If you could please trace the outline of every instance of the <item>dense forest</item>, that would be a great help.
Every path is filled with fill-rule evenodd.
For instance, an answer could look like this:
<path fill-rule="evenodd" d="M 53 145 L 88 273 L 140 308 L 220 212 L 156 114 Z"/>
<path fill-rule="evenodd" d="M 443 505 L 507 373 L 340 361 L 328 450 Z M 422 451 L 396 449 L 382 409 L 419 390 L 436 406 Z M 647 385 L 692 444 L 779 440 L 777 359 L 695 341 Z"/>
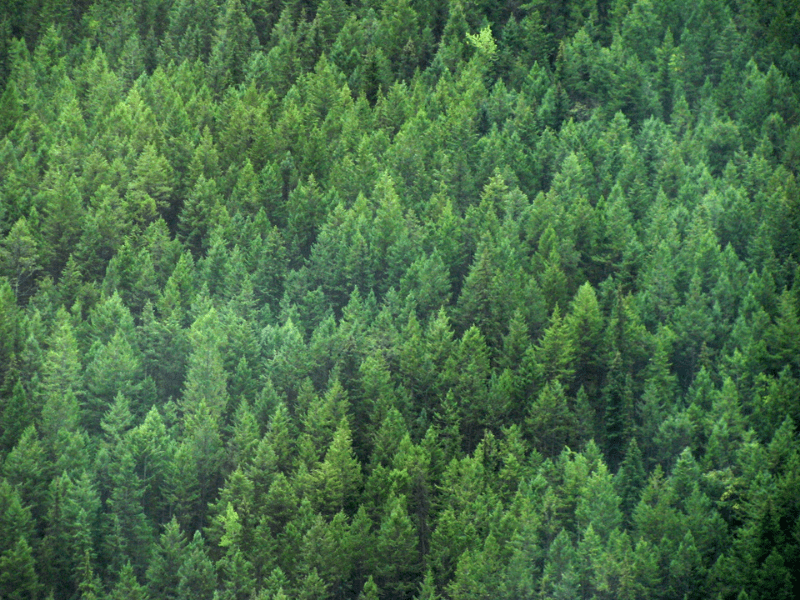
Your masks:
<path fill-rule="evenodd" d="M 4 0 L 0 9 L 0 599 L 263 600 L 790 599 L 800 576 L 800 8 L 793 0 Z"/>

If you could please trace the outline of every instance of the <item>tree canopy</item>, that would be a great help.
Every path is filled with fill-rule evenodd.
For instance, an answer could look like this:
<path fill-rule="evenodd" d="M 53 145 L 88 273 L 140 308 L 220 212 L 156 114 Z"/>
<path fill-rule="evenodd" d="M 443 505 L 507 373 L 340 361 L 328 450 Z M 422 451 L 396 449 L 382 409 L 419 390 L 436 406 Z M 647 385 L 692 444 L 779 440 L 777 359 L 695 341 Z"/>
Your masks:
<path fill-rule="evenodd" d="M 484 0 L 8 0 L 0 5 L 0 598 L 419 600 L 571 598 L 771 600 L 794 597 L 800 562 L 800 7 L 781 0 L 590 0 L 489 2 Z"/>

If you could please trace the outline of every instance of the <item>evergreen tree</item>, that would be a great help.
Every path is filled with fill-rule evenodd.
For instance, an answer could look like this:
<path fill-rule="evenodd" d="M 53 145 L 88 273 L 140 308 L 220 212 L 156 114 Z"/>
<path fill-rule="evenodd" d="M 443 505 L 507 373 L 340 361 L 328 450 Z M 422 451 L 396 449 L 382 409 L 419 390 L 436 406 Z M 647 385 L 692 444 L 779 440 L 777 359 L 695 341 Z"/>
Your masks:
<path fill-rule="evenodd" d="M 361 467 L 353 453 L 349 425 L 344 417 L 335 431 L 331 444 L 319 468 L 312 472 L 315 497 L 320 510 L 327 513 L 333 513 L 343 510 L 351 513 L 355 512 L 356 501 L 361 483 Z"/>
<path fill-rule="evenodd" d="M 38 201 L 43 213 L 42 229 L 45 242 L 45 263 L 49 268 L 51 274 L 56 275 L 60 272 L 78 242 L 81 229 L 80 224 L 83 214 L 83 208 L 79 191 L 76 185 L 74 177 L 70 178 L 63 174 L 51 171 L 46 178 Z"/>
<path fill-rule="evenodd" d="M 575 350 L 566 325 L 560 314 L 560 310 L 556 307 L 551 317 L 551 323 L 542 336 L 539 343 L 535 346 L 531 346 L 526 350 L 522 366 L 528 389 L 535 393 L 542 389 L 546 383 L 558 381 L 562 386 L 570 384 L 574 373 L 573 363 Z"/>
<path fill-rule="evenodd" d="M 212 308 L 209 312 L 199 317 L 193 325 L 189 340 L 194 349 L 189 357 L 187 374 L 182 401 L 185 418 L 189 419 L 200 404 L 204 404 L 214 418 L 218 419 L 226 412 L 228 401 L 227 381 L 228 375 L 225 370 L 220 349 L 225 342 L 220 330 L 217 311 Z"/>
<path fill-rule="evenodd" d="M 378 587 L 375 583 L 373 578 L 371 574 L 365 583 L 362 591 L 357 598 L 360 600 L 378 600 L 380 596 L 380 592 Z"/>
<path fill-rule="evenodd" d="M 32 279 L 40 268 L 40 262 L 36 239 L 32 237 L 27 221 L 24 217 L 20 217 L 3 240 L 0 249 L 0 264 L 2 269 L 0 272 L 9 277 L 14 294 L 18 301 L 23 302 L 30 294 L 32 290 Z"/>
<path fill-rule="evenodd" d="M 183 240 L 196 257 L 209 248 L 210 244 L 209 235 L 213 224 L 223 222 L 228 213 L 221 203 L 215 179 L 206 179 L 205 175 L 201 172 L 189 194 L 179 216 L 178 229 L 182 236 Z"/>
<path fill-rule="evenodd" d="M 0 4 L 0 596 L 14 598 L 462 598 L 791 598 L 799 566 L 797 431 L 800 387 L 800 188 L 799 11 L 793 2 L 625 0 L 490 2 L 486 0 L 152 0 L 148 2 L 9 0 Z"/>
<path fill-rule="evenodd" d="M 535 448 L 547 456 L 554 456 L 560 453 L 570 440 L 576 425 L 575 415 L 570 411 L 564 391 L 560 383 L 556 380 L 555 382 L 546 384 L 534 402 L 530 404 L 526 421 L 527 429 L 532 440 Z"/>
<path fill-rule="evenodd" d="M 387 509 L 376 538 L 376 555 L 372 558 L 374 571 L 378 577 L 378 588 L 384 590 L 395 597 L 408 597 L 417 586 L 417 579 L 420 574 L 420 565 L 417 547 L 417 536 L 413 525 L 406 511 L 406 498 L 401 496 L 390 498 L 387 503 Z"/>
<path fill-rule="evenodd" d="M 221 9 L 219 19 L 217 23 L 209 65 L 217 89 L 221 91 L 228 86 L 241 82 L 243 76 L 243 66 L 247 63 L 246 59 L 258 46 L 258 41 L 252 20 L 238 0 L 228 0 Z"/>
<path fill-rule="evenodd" d="M 599 537 L 604 540 L 622 525 L 622 514 L 620 510 L 620 499 L 613 487 L 613 478 L 608 472 L 604 464 L 600 463 L 598 469 L 589 476 L 584 487 L 579 493 L 579 497 L 575 513 L 579 528 L 583 530 L 590 525 Z"/>
<path fill-rule="evenodd" d="M 641 452 L 634 436 L 630 442 L 623 461 L 614 479 L 614 483 L 621 500 L 621 508 L 625 516 L 629 518 L 633 510 L 639 501 L 641 492 L 646 480 L 646 475 L 643 464 Z"/>
<path fill-rule="evenodd" d="M 104 535 L 107 560 L 121 576 L 129 566 L 133 565 L 137 572 L 144 573 L 149 560 L 154 537 L 152 527 L 144 513 L 142 504 L 143 490 L 139 479 L 134 472 L 133 458 L 125 448 L 115 454 L 114 472 L 111 473 L 112 489 L 108 500 L 109 511 L 106 515 L 106 530 Z M 125 582 L 126 589 L 133 584 Z"/>
<path fill-rule="evenodd" d="M 153 406 L 147 414 L 142 423 L 126 434 L 127 446 L 135 462 L 135 472 L 143 487 L 142 503 L 146 514 L 155 522 L 163 523 L 166 519 L 173 498 L 175 475 L 175 443 L 167 431 L 163 418 L 157 408 Z"/>
<path fill-rule="evenodd" d="M 221 596 L 232 600 L 244 600 L 252 596 L 255 586 L 255 580 L 253 574 L 253 565 L 245 556 L 241 548 L 245 545 L 242 538 L 242 527 L 238 514 L 229 501 L 223 522 L 224 532 L 220 541 L 220 546 L 225 548 L 225 555 L 216 563 L 223 583 L 223 590 Z"/>
<path fill-rule="evenodd" d="M 114 600 L 145 600 L 147 597 L 145 590 L 137 581 L 133 568 L 129 562 L 120 570 L 119 580 L 112 591 L 111 596 Z"/>
<path fill-rule="evenodd" d="M 178 597 L 178 590 L 180 582 L 179 572 L 187 556 L 187 542 L 175 517 L 165 526 L 153 556 L 150 561 L 146 574 L 149 597 L 154 598 L 163 598 L 174 599 Z"/>
<path fill-rule="evenodd" d="M 199 530 L 194 535 L 186 550 L 186 557 L 177 572 L 179 580 L 177 598 L 182 600 L 191 598 L 212 599 L 217 585 L 217 579 L 213 564 L 207 555 L 203 538 Z"/>
<path fill-rule="evenodd" d="M 33 408 L 31 400 L 21 381 L 17 380 L 2 412 L 2 428 L 3 432 L 1 438 L 3 447 L 12 449 L 29 426 L 33 425 Z"/>
<path fill-rule="evenodd" d="M 96 427 L 104 412 L 117 396 L 122 395 L 135 401 L 134 410 L 141 413 L 145 407 L 139 404 L 143 395 L 143 373 L 138 354 L 122 334 L 118 333 L 107 344 L 95 343 L 88 354 L 89 360 L 84 377 L 87 394 L 87 405 L 90 425 Z"/>
<path fill-rule="evenodd" d="M 40 588 L 36 571 L 33 551 L 25 537 L 20 537 L 14 545 L 0 554 L 0 588 L 4 597 L 17 600 L 32 600 L 38 597 Z"/>
<path fill-rule="evenodd" d="M 175 452 L 175 500 L 180 510 L 181 519 L 186 526 L 198 526 L 203 525 L 208 503 L 222 484 L 221 468 L 224 458 L 223 446 L 220 434 L 220 420 L 202 400 L 185 419 L 184 427 L 185 435 Z"/>

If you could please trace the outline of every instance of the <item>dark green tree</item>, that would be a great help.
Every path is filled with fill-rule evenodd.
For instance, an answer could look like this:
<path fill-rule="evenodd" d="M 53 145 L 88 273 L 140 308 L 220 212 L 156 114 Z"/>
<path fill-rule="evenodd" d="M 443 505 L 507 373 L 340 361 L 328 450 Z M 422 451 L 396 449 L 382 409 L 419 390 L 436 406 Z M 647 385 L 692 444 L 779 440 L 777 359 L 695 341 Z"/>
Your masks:
<path fill-rule="evenodd" d="M 184 600 L 195 598 L 209 600 L 213 597 L 217 584 L 217 578 L 213 564 L 207 554 L 202 535 L 198 529 L 187 546 L 185 559 L 177 572 L 179 580 L 177 598 Z"/>
<path fill-rule="evenodd" d="M 641 454 L 635 437 L 630 440 L 624 459 L 614 479 L 614 484 L 621 501 L 620 507 L 626 518 L 630 518 L 633 510 L 638 503 L 646 480 L 646 475 Z"/>
<path fill-rule="evenodd" d="M 32 235 L 25 217 L 21 217 L 14 225 L 0 245 L 0 272 L 8 277 L 17 300 L 21 303 L 31 294 L 35 275 L 41 268 L 37 241 Z"/>
<path fill-rule="evenodd" d="M 171 521 L 165 525 L 146 572 L 147 590 L 151 598 L 164 598 L 173 600 L 178 597 L 178 590 L 180 582 L 179 572 L 187 556 L 187 541 L 174 516 Z"/>
<path fill-rule="evenodd" d="M 330 514 L 343 510 L 351 514 L 355 512 L 361 485 L 361 466 L 353 453 L 350 429 L 347 419 L 343 418 L 333 435 L 333 439 L 320 466 L 311 473 L 314 497 L 319 511 Z"/>
<path fill-rule="evenodd" d="M 387 503 L 387 509 L 376 537 L 376 553 L 373 558 L 373 571 L 378 577 L 378 588 L 395 597 L 401 598 L 410 597 L 417 585 L 421 573 L 420 558 L 418 553 L 416 531 L 407 513 L 405 496 L 390 497 Z"/>
<path fill-rule="evenodd" d="M 41 586 L 39 584 L 35 566 L 34 553 L 25 537 L 20 537 L 14 545 L 0 554 L 0 589 L 6 598 L 17 600 L 32 600 L 38 597 Z"/>
<path fill-rule="evenodd" d="M 144 600 L 148 597 L 145 588 L 138 583 L 133 568 L 129 562 L 121 569 L 118 580 L 111 593 L 110 597 L 116 600 Z"/>

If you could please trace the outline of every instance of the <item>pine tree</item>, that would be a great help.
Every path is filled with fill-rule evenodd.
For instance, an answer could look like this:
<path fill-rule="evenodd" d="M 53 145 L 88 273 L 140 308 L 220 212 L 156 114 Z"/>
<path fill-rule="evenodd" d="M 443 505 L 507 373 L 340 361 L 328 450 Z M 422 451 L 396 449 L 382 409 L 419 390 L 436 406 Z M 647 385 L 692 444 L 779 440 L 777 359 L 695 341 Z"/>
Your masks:
<path fill-rule="evenodd" d="M 32 291 L 33 278 L 40 269 L 40 261 L 37 241 L 32 235 L 25 217 L 20 217 L 0 244 L 0 273 L 8 276 L 18 302 L 24 303 Z"/>
<path fill-rule="evenodd" d="M 16 600 L 32 600 L 37 597 L 40 588 L 35 568 L 35 561 L 32 549 L 24 537 L 20 537 L 14 546 L 8 549 L 0 555 L 0 590 L 3 590 L 3 597 Z"/>
<path fill-rule="evenodd" d="M 12 389 L 11 396 L 7 400 L 0 419 L 0 425 L 2 429 L 0 436 L 0 444 L 6 448 L 13 448 L 27 428 L 33 424 L 33 409 L 32 402 L 21 380 L 17 380 Z"/>
<path fill-rule="evenodd" d="M 185 418 L 190 418 L 200 403 L 204 404 L 214 418 L 219 419 L 226 411 L 229 400 L 227 388 L 228 375 L 224 366 L 221 350 L 226 341 L 223 337 L 219 324 L 218 312 L 212 308 L 209 312 L 197 318 L 192 327 L 190 338 L 193 349 L 188 361 L 188 367 L 182 403 Z"/>
<path fill-rule="evenodd" d="M 267 492 L 262 499 L 264 510 L 263 522 L 268 526 L 273 536 L 279 535 L 294 517 L 299 505 L 299 500 L 296 492 L 292 485 L 283 473 L 278 473 L 273 479 Z"/>
<path fill-rule="evenodd" d="M 117 396 L 121 395 L 135 402 L 133 406 L 134 412 L 142 414 L 144 408 L 140 403 L 143 398 L 142 380 L 144 375 L 139 355 L 127 340 L 121 333 L 116 333 L 108 344 L 94 343 L 88 354 L 88 362 L 84 377 L 87 394 L 88 421 L 95 430 L 105 412 Z"/>
<path fill-rule="evenodd" d="M 84 555 L 82 567 L 81 580 L 78 586 L 81 600 L 96 600 L 101 597 L 102 592 L 100 578 L 95 574 L 90 554 L 88 550 Z"/>
<path fill-rule="evenodd" d="M 239 0 L 227 0 L 221 10 L 215 33 L 209 65 L 216 89 L 220 92 L 229 86 L 241 82 L 243 77 L 243 66 L 247 62 L 246 58 L 258 47 L 258 40 L 253 23 Z"/>
<path fill-rule="evenodd" d="M 603 322 L 594 288 L 587 282 L 579 288 L 571 303 L 571 310 L 565 318 L 565 324 L 568 329 L 575 351 L 575 366 L 576 376 L 574 385 L 578 387 L 583 386 L 593 395 L 597 392 L 602 378 L 602 338 Z"/>
<path fill-rule="evenodd" d="M 420 589 L 418 594 L 414 596 L 415 600 L 441 600 L 441 596 L 437 592 L 433 577 L 432 571 L 428 569 L 422 582 L 420 585 Z"/>
<path fill-rule="evenodd" d="M 316 568 L 313 568 L 302 582 L 297 596 L 299 600 L 310 600 L 318 598 L 324 599 L 329 597 L 328 585 L 322 579 L 319 575 Z"/>
<path fill-rule="evenodd" d="M 415 588 L 421 571 L 417 545 L 417 534 L 406 510 L 406 500 L 404 496 L 396 497 L 392 496 L 387 502 L 387 509 L 376 538 L 376 554 L 373 558 L 373 572 L 378 576 L 378 587 L 394 597 L 407 597 Z"/>
<path fill-rule="evenodd" d="M 16 352 L 17 341 L 21 333 L 19 326 L 19 319 L 18 310 L 12 288 L 7 278 L 3 277 L 0 280 L 0 316 L 0 334 L 4 340 L 0 344 L 0 359 L 2 359 L 4 367 L 0 368 L 0 373 L 5 381 L 10 381 L 9 377 L 11 373 L 10 367 L 13 356 Z"/>
<path fill-rule="evenodd" d="M 344 417 L 339 424 L 324 459 L 318 468 L 311 473 L 314 489 L 314 496 L 319 510 L 329 514 L 343 510 L 351 514 L 355 512 L 361 484 L 361 466 L 353 453 L 350 429 L 347 421 Z"/>
<path fill-rule="evenodd" d="M 621 355 L 618 350 L 612 356 L 610 370 L 606 377 L 606 384 L 603 389 L 603 397 L 605 408 L 605 421 L 607 448 L 610 464 L 615 467 L 622 458 L 623 448 L 628 442 L 632 434 L 633 404 L 630 375 L 624 374 Z"/>
<path fill-rule="evenodd" d="M 175 453 L 175 497 L 182 523 L 186 526 L 198 527 L 204 523 L 207 505 L 221 485 L 222 481 L 221 469 L 224 459 L 224 454 L 220 431 L 220 420 L 202 400 L 185 419 L 184 426 L 185 435 Z"/>
<path fill-rule="evenodd" d="M 447 588 L 452 598 L 457 599 L 476 597 L 492 597 L 500 594 L 501 588 L 500 578 L 501 566 L 499 559 L 500 548 L 493 534 L 489 533 L 485 540 L 481 550 L 473 549 L 466 551 L 460 558 L 454 579 Z"/>
<path fill-rule="evenodd" d="M 112 453 L 113 461 L 113 470 L 110 474 L 113 486 L 108 501 L 109 510 L 105 517 L 106 528 L 104 533 L 105 557 L 118 573 L 123 573 L 127 563 L 131 563 L 138 573 L 144 573 L 149 560 L 154 537 L 151 524 L 144 513 L 142 504 L 143 490 L 141 482 L 134 472 L 134 460 L 127 448 L 121 448 L 119 452 Z"/>
<path fill-rule="evenodd" d="M 43 516 L 47 485 L 50 471 L 46 455 L 34 425 L 31 425 L 22 433 L 15 446 L 6 456 L 0 472 L 7 482 L 15 487 L 24 505 L 29 507 L 34 518 L 38 519 Z"/>
<path fill-rule="evenodd" d="M 500 339 L 500 324 L 504 315 L 498 313 L 504 305 L 505 299 L 501 297 L 499 287 L 495 281 L 499 270 L 497 252 L 490 240 L 482 240 L 477 250 L 469 273 L 466 278 L 458 300 L 459 321 L 465 328 L 475 324 L 492 342 Z"/>
<path fill-rule="evenodd" d="M 177 599 L 182 600 L 196 599 L 203 600 L 212 600 L 217 584 L 217 578 L 213 564 L 207 555 L 202 535 L 198 529 L 186 550 L 186 557 L 183 563 L 179 568 L 177 574 L 179 579 Z"/>
<path fill-rule="evenodd" d="M 550 545 L 547 552 L 547 557 L 542 577 L 542 584 L 551 590 L 551 594 L 556 598 L 570 593 L 577 594 L 577 554 L 569 535 L 566 530 L 562 529 Z"/>
<path fill-rule="evenodd" d="M 81 369 L 80 358 L 72 324 L 66 310 L 62 307 L 57 311 L 52 333 L 49 342 L 49 347 L 42 368 L 42 376 L 41 389 L 46 398 L 71 391 L 79 397 L 82 393 L 82 388 L 80 375 Z"/>
<path fill-rule="evenodd" d="M 178 597 L 178 590 L 180 582 L 179 572 L 187 556 L 187 542 L 175 517 L 165 526 L 153 556 L 150 561 L 146 574 L 149 597 L 154 598 L 162 598 L 172 600 Z"/>
<path fill-rule="evenodd" d="M 40 195 L 39 204 L 43 210 L 42 232 L 45 243 L 44 250 L 45 258 L 44 262 L 52 276 L 57 275 L 65 265 L 69 256 L 75 248 L 79 239 L 81 228 L 80 224 L 84 212 L 79 191 L 74 178 L 61 173 L 50 171 L 46 177 Z"/>
<path fill-rule="evenodd" d="M 648 478 L 648 482 L 644 489 L 639 503 L 634 510 L 633 519 L 636 530 L 642 538 L 652 544 L 659 544 L 664 536 L 675 540 L 679 525 L 679 519 L 677 511 L 674 505 L 674 494 L 659 465 Z"/>
<path fill-rule="evenodd" d="M 147 596 L 146 590 L 141 586 L 137 580 L 130 562 L 128 562 L 121 569 L 118 580 L 111 593 L 110 597 L 114 600 L 146 600 Z"/>
<path fill-rule="evenodd" d="M 669 564 L 669 577 L 672 593 L 689 597 L 700 594 L 702 588 L 701 583 L 705 570 L 702 558 L 696 546 L 691 532 L 687 532 L 680 544 L 674 557 Z"/>
<path fill-rule="evenodd" d="M 235 411 L 232 434 L 228 442 L 228 451 L 230 464 L 235 467 L 248 465 L 254 458 L 257 446 L 259 442 L 260 434 L 255 415 L 246 399 L 243 399 Z"/>
<path fill-rule="evenodd" d="M 534 393 L 539 392 L 546 383 L 557 381 L 563 386 L 570 384 L 574 375 L 574 362 L 575 348 L 569 336 L 569 329 L 560 315 L 560 310 L 556 307 L 551 317 L 551 324 L 545 331 L 537 345 L 528 348 L 523 359 L 522 370 L 529 390 Z"/>
<path fill-rule="evenodd" d="M 173 187 L 173 170 L 168 161 L 161 155 L 153 144 L 147 144 L 137 159 L 133 173 L 133 179 L 128 185 L 126 196 L 126 202 L 132 207 L 143 207 L 150 204 L 153 208 L 144 212 L 140 209 L 134 212 L 134 222 L 147 223 L 156 217 L 156 209 L 163 214 L 168 212 L 171 206 Z"/>
<path fill-rule="evenodd" d="M 446 370 L 440 374 L 441 387 L 451 386 L 448 392 L 452 394 L 457 404 L 463 443 L 470 449 L 474 447 L 482 436 L 484 430 L 496 428 L 499 420 L 505 412 L 503 398 L 490 398 L 488 389 L 490 368 L 489 353 L 485 340 L 478 327 L 472 326 L 464 334 L 457 348 L 446 364 Z"/>
<path fill-rule="evenodd" d="M 604 464 L 600 463 L 598 469 L 587 478 L 584 488 L 580 490 L 578 502 L 575 513 L 579 528 L 583 530 L 591 524 L 595 532 L 605 541 L 615 530 L 621 527 L 623 514 L 620 510 L 620 499 L 613 487 L 613 479 Z"/>
<path fill-rule="evenodd" d="M 131 453 L 135 464 L 135 472 L 143 487 L 142 503 L 146 514 L 155 522 L 163 523 L 168 516 L 173 498 L 175 477 L 175 442 L 167 431 L 164 419 L 156 407 L 152 407 L 142 423 L 126 434 L 127 447 Z"/>
<path fill-rule="evenodd" d="M 217 567 L 220 573 L 223 586 L 221 597 L 230 600 L 245 600 L 253 595 L 255 587 L 255 581 L 252 564 L 246 557 L 242 548 L 247 546 L 243 543 L 242 530 L 239 515 L 229 501 L 223 521 L 224 532 L 219 543 L 220 547 L 225 548 L 225 554 L 217 563 Z"/>
<path fill-rule="evenodd" d="M 362 592 L 358 595 L 358 600 L 378 600 L 380 596 L 380 591 L 376 583 L 375 583 L 372 575 L 370 575 L 365 583 Z"/>
<path fill-rule="evenodd" d="M 227 219 L 228 212 L 222 204 L 215 179 L 209 179 L 201 172 L 191 190 L 179 215 L 178 228 L 184 242 L 192 251 L 195 256 L 199 256 L 210 247 L 210 231 L 215 223 L 224 223 Z"/>
<path fill-rule="evenodd" d="M 563 448 L 571 439 L 576 423 L 576 419 L 569 407 L 561 384 L 557 381 L 545 385 L 535 401 L 529 407 L 526 422 L 529 437 L 533 440 L 534 446 L 546 456 L 554 456 L 560 453 Z"/>
<path fill-rule="evenodd" d="M 623 461 L 614 479 L 614 484 L 621 501 L 621 508 L 626 518 L 630 519 L 633 510 L 639 501 L 641 493 L 646 481 L 646 475 L 642 460 L 642 455 L 634 436 L 630 442 Z"/>
<path fill-rule="evenodd" d="M 66 499 L 71 482 L 70 477 L 65 473 L 51 480 L 48 492 L 44 539 L 42 540 L 43 572 L 43 582 L 46 587 L 53 590 L 59 597 L 66 597 L 74 593 L 79 582 L 73 580 L 73 561 L 80 561 L 84 556 L 73 556 L 70 552 L 73 540 L 71 525 L 65 517 Z"/>

